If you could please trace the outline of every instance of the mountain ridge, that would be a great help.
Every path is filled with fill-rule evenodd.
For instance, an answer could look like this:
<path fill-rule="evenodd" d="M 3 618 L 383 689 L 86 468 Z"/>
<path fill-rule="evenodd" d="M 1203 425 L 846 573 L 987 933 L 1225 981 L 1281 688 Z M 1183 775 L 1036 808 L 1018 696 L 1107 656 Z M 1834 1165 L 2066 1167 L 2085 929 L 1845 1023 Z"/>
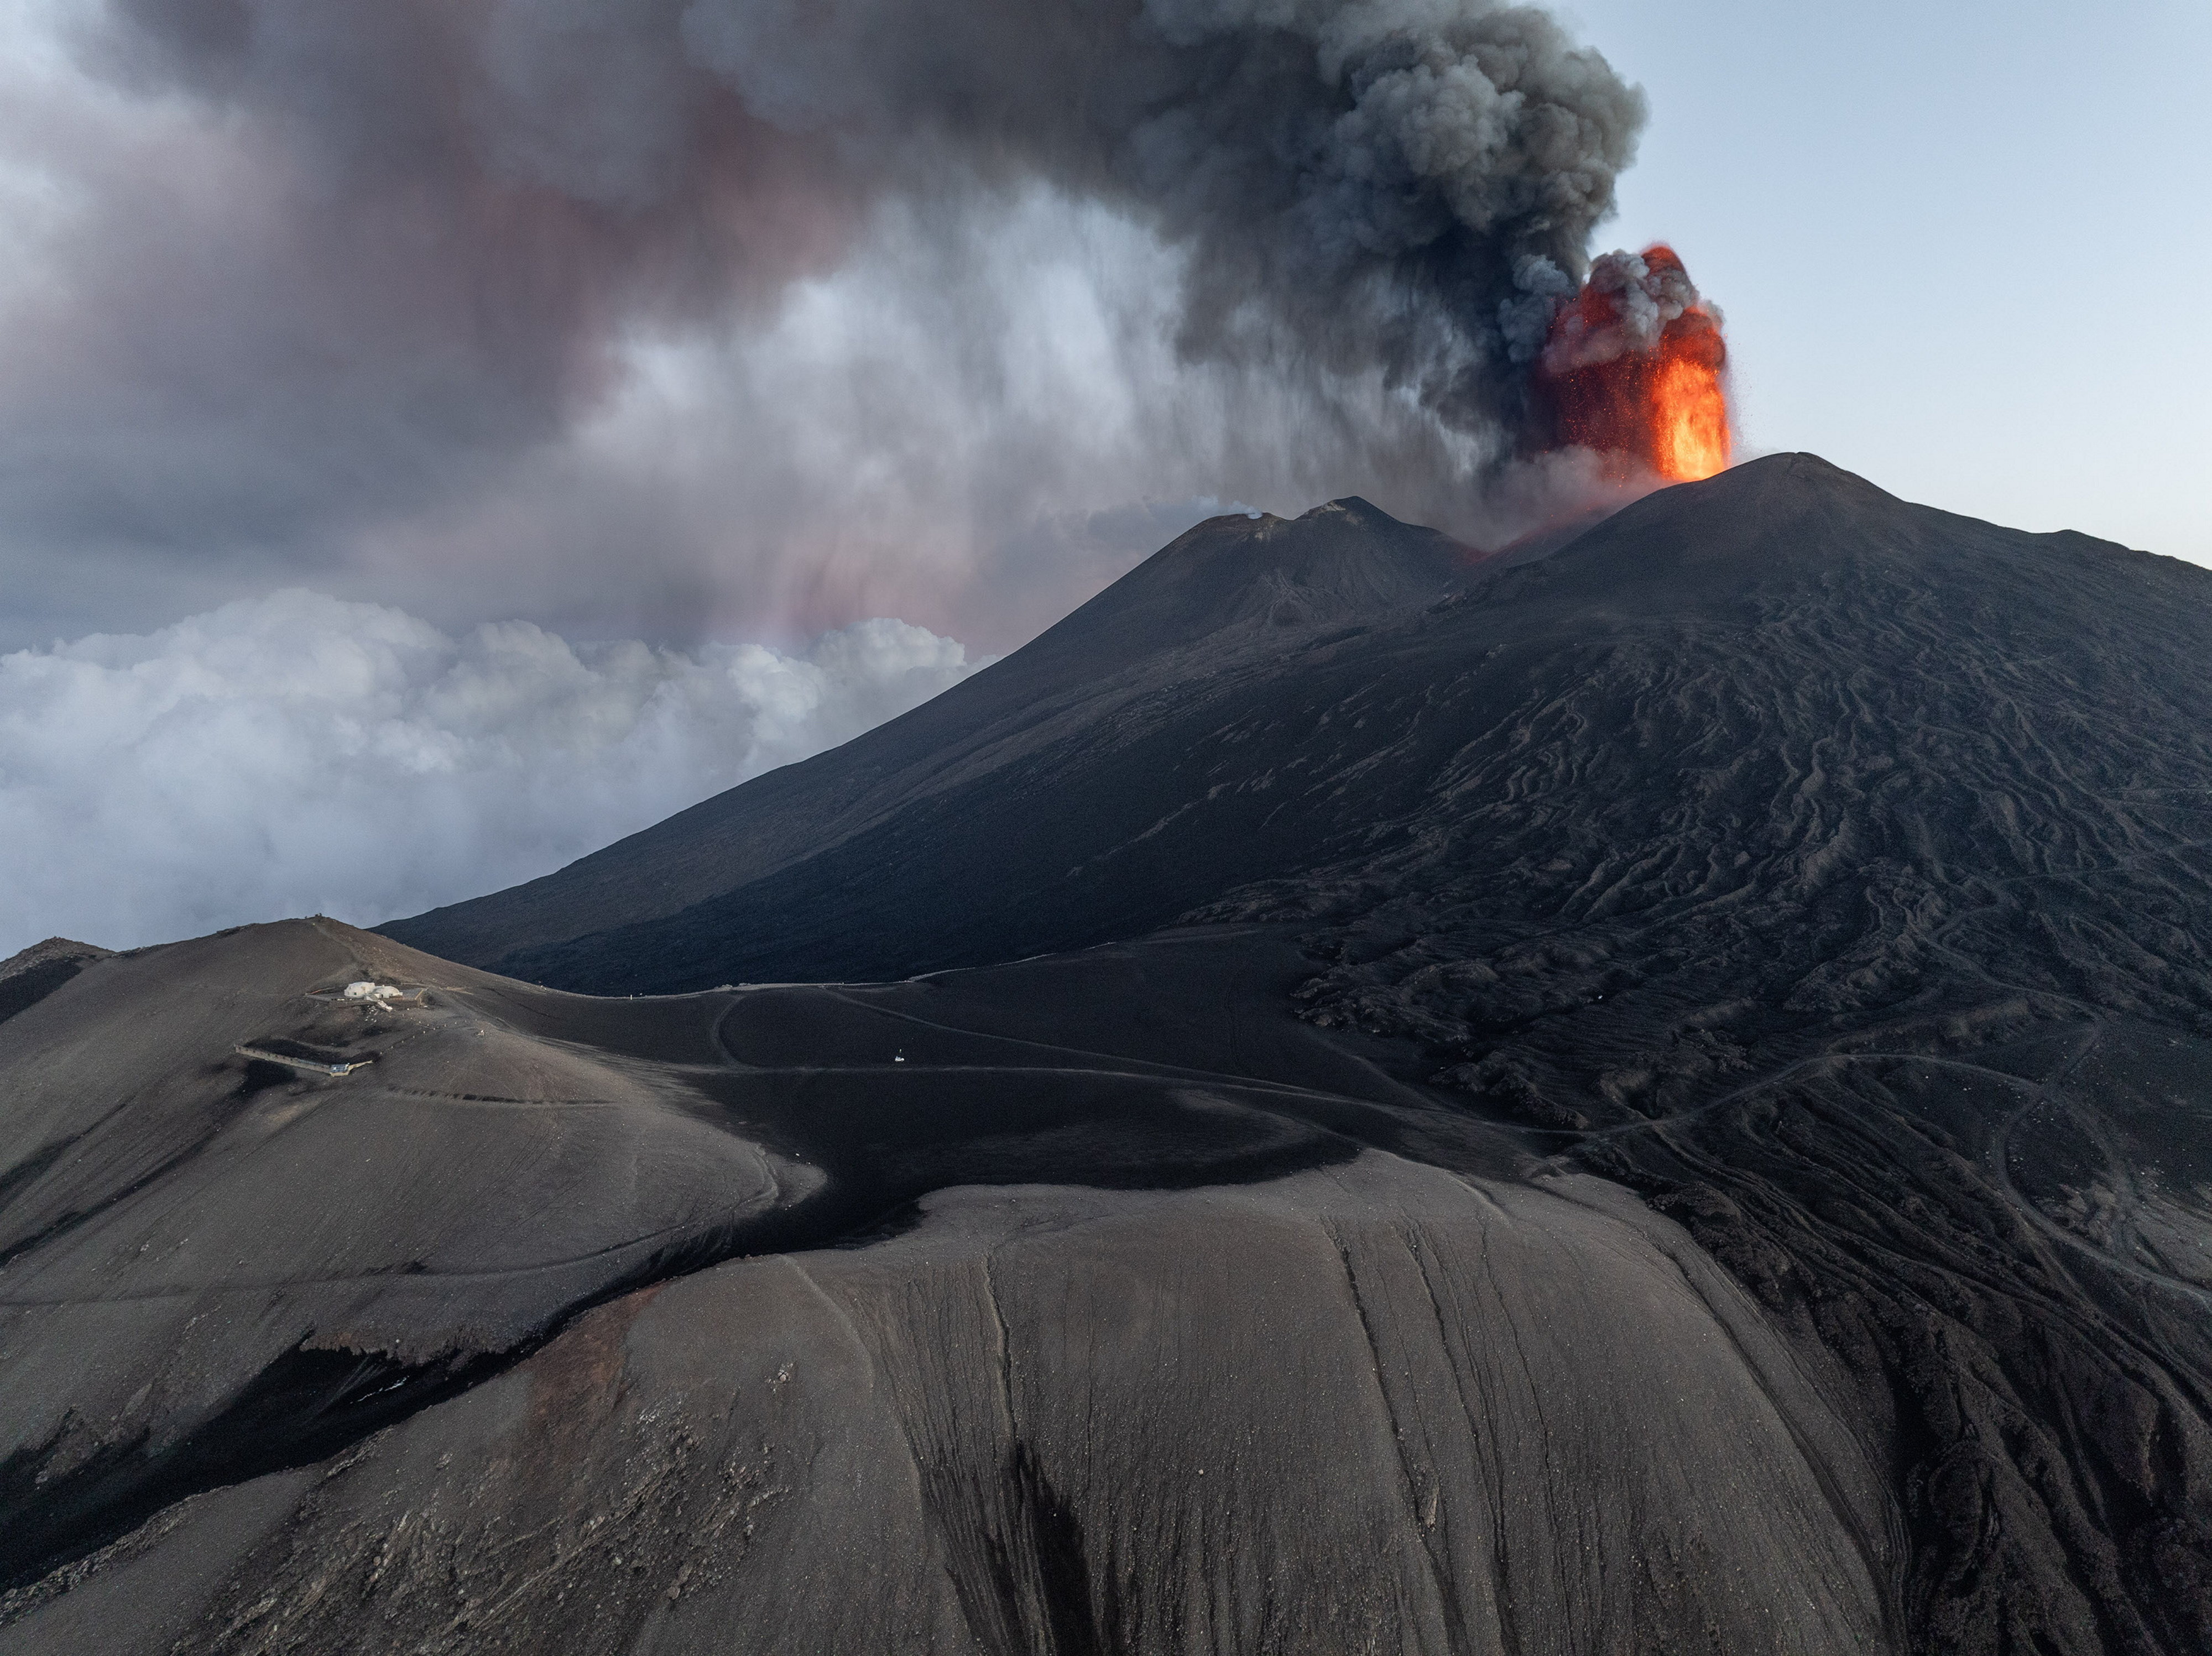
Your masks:
<path fill-rule="evenodd" d="M 1563 633 L 1591 650 L 1613 630 L 1695 610 L 1706 623 L 1755 624 L 1762 605 L 1830 602 L 1911 604 L 1941 566 L 1985 627 L 2017 628 L 1973 591 L 1994 580 L 2028 618 L 2051 602 L 2035 580 L 2080 587 L 2091 564 L 2112 560 L 2183 597 L 2212 597 L 2212 573 L 2086 539 L 2035 537 L 1908 505 L 1811 457 L 1780 455 L 1638 501 L 1533 563 L 1488 567 L 1426 531 L 1389 531 L 1386 580 L 1328 531 L 1346 526 L 1364 543 L 1384 515 L 1331 505 L 1297 520 L 1221 519 L 1200 525 L 1035 642 L 927 707 L 841 749 L 747 784 L 541 882 L 380 928 L 400 940 L 501 971 L 580 990 L 656 991 L 755 977 L 896 975 L 1125 937 L 1224 901 L 1231 888 L 1291 873 L 1272 853 L 1267 811 L 1240 809 L 1294 768 L 1320 763 L 1278 731 L 1237 755 L 1211 748 L 1201 781 L 1179 731 L 1202 711 L 1264 707 L 1272 684 L 1291 684 L 1388 633 L 1485 702 L 1522 694 L 1513 682 L 1473 682 L 1462 658 L 1486 650 L 1504 661 Z M 1239 555 L 1257 546 L 1291 567 L 1299 590 L 1354 593 L 1278 625 Z M 878 870 L 915 868 L 907 900 L 940 917 L 934 945 L 872 952 L 866 937 L 931 932 L 930 924 L 848 909 L 884 889 Z M 690 883 L 594 930 L 631 877 L 601 870 L 654 870 L 674 857 Z M 1018 804 L 1095 786 L 1103 813 L 1039 826 Z M 1371 837 L 1375 823 L 1343 793 L 1328 811 L 1333 834 Z M 992 851 L 955 877 L 936 872 L 970 828 Z M 1389 755 L 1364 761 L 1333 731 L 1321 739 L 1373 779 L 1392 774 Z M 1437 753 L 1405 757 L 1401 786 L 1420 788 Z M 1196 599 L 1182 632 L 1158 622 L 1160 606 Z M 1099 870 L 1129 858 L 1145 876 L 1100 883 Z M 2016 577 L 2023 555 L 2039 567 L 2026 587 Z M 796 952 L 775 938 L 822 937 Z"/>

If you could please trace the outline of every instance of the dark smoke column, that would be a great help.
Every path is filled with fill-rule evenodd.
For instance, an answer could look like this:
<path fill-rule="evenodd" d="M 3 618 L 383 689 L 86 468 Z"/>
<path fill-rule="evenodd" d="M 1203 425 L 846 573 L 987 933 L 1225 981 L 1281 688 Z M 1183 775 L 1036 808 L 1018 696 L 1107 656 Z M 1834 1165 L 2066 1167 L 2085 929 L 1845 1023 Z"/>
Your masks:
<path fill-rule="evenodd" d="M 469 330 L 485 412 L 451 439 L 528 442 L 591 392 L 607 346 L 639 315 L 710 314 L 764 300 L 795 276 L 835 264 L 868 204 L 891 195 L 943 205 L 1041 184 L 1126 210 L 1190 255 L 1178 326 L 1184 354 L 1287 375 L 1371 376 L 1415 396 L 1436 420 L 1503 453 L 1526 422 L 1524 379 L 1557 308 L 1575 292 L 1644 117 L 1643 97 L 1541 11 L 1468 0 L 393 0 L 372 7 L 315 7 L 288 0 L 115 0 L 116 48 L 138 82 L 185 86 L 262 124 L 300 175 L 320 179 L 295 205 L 343 204 L 306 245 L 335 291 L 360 280 L 362 236 L 404 234 L 410 325 Z"/>

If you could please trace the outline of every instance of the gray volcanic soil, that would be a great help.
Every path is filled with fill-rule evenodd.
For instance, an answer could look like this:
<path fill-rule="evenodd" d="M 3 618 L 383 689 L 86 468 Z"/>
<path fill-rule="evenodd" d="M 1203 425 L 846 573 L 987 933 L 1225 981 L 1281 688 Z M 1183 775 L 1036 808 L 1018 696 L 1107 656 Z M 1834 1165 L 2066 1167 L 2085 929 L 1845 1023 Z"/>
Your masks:
<path fill-rule="evenodd" d="M 1488 562 L 1360 503 L 1202 525 L 1022 652 L 847 748 L 741 787 L 544 881 L 370 933 L 301 921 L 0 976 L 0 1651 L 1746 1651 L 2200 1652 L 2212 1639 L 2212 573 L 2073 536 L 2030 537 L 1905 505 L 1807 456 L 1781 456 L 1654 496 L 1540 558 Z M 327 998 L 358 976 L 423 992 L 383 1009 Z"/>

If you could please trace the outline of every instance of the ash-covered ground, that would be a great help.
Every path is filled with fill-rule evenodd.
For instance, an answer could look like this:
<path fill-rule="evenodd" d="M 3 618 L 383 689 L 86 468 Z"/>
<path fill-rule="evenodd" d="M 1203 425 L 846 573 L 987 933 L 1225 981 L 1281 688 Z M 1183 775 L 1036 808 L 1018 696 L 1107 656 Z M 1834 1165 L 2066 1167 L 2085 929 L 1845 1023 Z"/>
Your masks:
<path fill-rule="evenodd" d="M 0 980 L 0 1650 L 1505 1651 L 2197 1652 L 2212 1635 L 2212 573 L 2075 536 L 2028 536 L 1906 505 L 1808 456 L 1778 456 L 1650 497 L 1540 558 L 1488 561 L 1359 503 L 1201 525 L 1020 653 L 840 750 L 760 779 L 534 884 L 369 932 L 302 921 L 116 956 L 61 947 Z"/>

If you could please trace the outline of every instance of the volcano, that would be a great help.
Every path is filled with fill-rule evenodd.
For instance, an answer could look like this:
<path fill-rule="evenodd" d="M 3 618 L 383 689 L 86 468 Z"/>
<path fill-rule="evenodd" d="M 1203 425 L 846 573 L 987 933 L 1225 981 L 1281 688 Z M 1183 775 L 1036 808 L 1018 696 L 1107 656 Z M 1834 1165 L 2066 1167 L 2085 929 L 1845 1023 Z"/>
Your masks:
<path fill-rule="evenodd" d="M 749 783 L 538 882 L 368 932 L 315 918 L 118 955 L 58 943 L 0 969 L 0 1652 L 2202 1652 L 2212 1634 L 2212 572 L 2072 534 L 2027 535 L 1905 503 L 1808 455 L 1780 455 L 1655 494 L 1558 546 L 1490 559 L 1360 502 L 1202 524 L 1019 652 L 846 747 Z"/>

